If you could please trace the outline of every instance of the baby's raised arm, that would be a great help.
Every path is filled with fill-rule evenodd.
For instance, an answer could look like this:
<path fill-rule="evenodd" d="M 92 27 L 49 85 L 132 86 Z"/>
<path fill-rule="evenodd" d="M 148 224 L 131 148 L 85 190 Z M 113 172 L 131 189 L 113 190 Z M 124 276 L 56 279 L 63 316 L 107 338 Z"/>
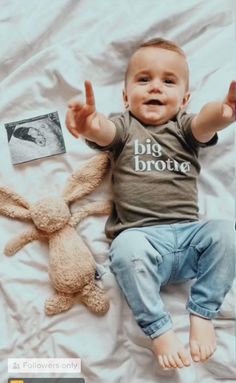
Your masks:
<path fill-rule="evenodd" d="M 232 81 L 229 88 L 228 93 L 224 100 L 221 102 L 211 102 L 206 104 L 194 118 L 192 122 L 192 131 L 194 136 L 198 141 L 203 142 L 208 142 L 214 135 L 218 131 L 226 128 L 230 124 L 235 121 L 235 114 L 236 92 L 236 81 Z"/>
<path fill-rule="evenodd" d="M 112 141 L 115 135 L 116 128 L 114 123 L 106 118 L 104 115 L 96 111 L 95 100 L 93 89 L 90 81 L 85 81 L 85 88 L 86 102 L 84 103 L 77 98 L 71 100 L 68 105 L 68 109 L 66 117 L 66 124 L 67 128 L 73 136 L 77 138 L 81 135 L 87 139 L 101 146 L 109 145 Z"/>

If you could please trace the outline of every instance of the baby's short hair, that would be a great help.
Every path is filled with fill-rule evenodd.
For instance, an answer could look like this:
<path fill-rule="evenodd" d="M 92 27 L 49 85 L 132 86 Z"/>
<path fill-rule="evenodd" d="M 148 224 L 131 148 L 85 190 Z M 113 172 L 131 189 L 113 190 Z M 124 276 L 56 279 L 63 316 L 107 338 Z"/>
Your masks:
<path fill-rule="evenodd" d="M 185 52 L 181 49 L 181 47 L 174 42 L 173 41 L 161 38 L 155 38 L 147 41 L 138 46 L 137 50 L 144 47 L 154 46 L 165 49 L 177 52 L 178 53 L 185 58 L 186 58 L 186 56 Z"/>
<path fill-rule="evenodd" d="M 173 41 L 165 39 L 158 37 L 159 38 L 154 38 L 147 41 L 141 44 L 136 48 L 131 57 L 132 57 L 134 53 L 138 51 L 139 49 L 147 47 L 155 47 L 173 51 L 177 53 L 183 57 L 186 61 L 186 55 L 185 53 L 180 46 Z M 128 64 L 125 74 L 125 84 L 127 84 L 127 81 L 129 69 L 130 65 Z M 188 87 L 188 78 L 187 80 L 187 89 Z"/>

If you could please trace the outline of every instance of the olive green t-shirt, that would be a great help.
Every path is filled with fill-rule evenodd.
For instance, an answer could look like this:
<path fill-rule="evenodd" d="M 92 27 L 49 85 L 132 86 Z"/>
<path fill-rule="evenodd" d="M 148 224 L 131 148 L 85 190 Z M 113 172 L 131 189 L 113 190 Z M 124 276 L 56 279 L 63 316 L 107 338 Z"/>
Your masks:
<path fill-rule="evenodd" d="M 88 141 L 90 146 L 102 150 L 108 150 L 111 154 L 112 171 L 113 211 L 106 224 L 106 233 L 109 238 L 115 238 L 122 230 L 130 228 L 198 220 L 197 177 L 200 171 L 198 156 L 199 146 L 214 145 L 217 141 L 217 135 L 209 142 L 205 144 L 199 143 L 194 137 L 191 130 L 191 121 L 195 115 L 181 112 L 173 119 L 162 125 L 156 126 L 145 126 L 128 112 L 111 119 L 116 124 L 116 133 L 113 141 L 109 146 L 101 147 Z"/>

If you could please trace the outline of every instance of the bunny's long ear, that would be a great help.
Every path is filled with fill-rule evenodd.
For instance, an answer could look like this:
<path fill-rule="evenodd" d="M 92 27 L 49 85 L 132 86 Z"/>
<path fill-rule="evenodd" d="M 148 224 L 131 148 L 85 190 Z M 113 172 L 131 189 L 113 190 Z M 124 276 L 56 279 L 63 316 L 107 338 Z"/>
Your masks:
<path fill-rule="evenodd" d="M 91 193 L 101 182 L 109 167 L 109 153 L 100 153 L 87 162 L 85 166 L 72 174 L 68 181 L 63 193 L 63 196 L 66 202 L 69 203 L 77 199 L 79 199 Z"/>
<path fill-rule="evenodd" d="M 0 214 L 4 215 L 11 218 L 18 218 L 26 220 L 31 220 L 31 217 L 29 209 L 29 204 L 19 195 L 7 187 L 0 187 Z"/>

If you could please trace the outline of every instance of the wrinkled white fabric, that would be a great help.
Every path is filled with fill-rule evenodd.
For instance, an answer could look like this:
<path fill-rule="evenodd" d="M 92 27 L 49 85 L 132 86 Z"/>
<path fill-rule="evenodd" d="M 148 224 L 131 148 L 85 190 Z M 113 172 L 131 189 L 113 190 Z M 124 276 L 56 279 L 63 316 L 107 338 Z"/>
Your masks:
<path fill-rule="evenodd" d="M 81 140 L 77 141 L 66 130 L 64 121 L 68 99 L 84 92 L 83 80 L 89 79 L 93 82 L 98 110 L 106 114 L 123 111 L 122 98 L 123 77 L 129 56 L 137 44 L 154 37 L 159 36 L 177 41 L 187 53 L 191 76 L 191 100 L 188 107 L 189 112 L 197 112 L 206 101 L 223 99 L 230 83 L 235 76 L 235 34 L 233 14 L 233 2 L 218 0 L 164 0 L 122 0 L 118 1 L 70 0 L 49 1 L 45 0 L 1 0 L 0 31 L 0 115 L 1 122 L 0 141 L 0 184 L 9 186 L 32 203 L 45 195 L 58 195 L 63 189 L 66 179 L 72 171 L 86 162 L 95 153 Z M 108 244 L 103 231 L 106 217 L 89 217 L 78 227 L 98 263 L 104 265 L 103 281 L 112 306 L 105 317 L 97 317 L 88 312 L 84 306 L 76 305 L 69 311 L 53 317 L 46 317 L 43 309 L 44 301 L 52 292 L 47 271 L 48 265 L 48 248 L 46 243 L 35 242 L 26 246 L 12 258 L 5 257 L 3 251 L 5 244 L 15 235 L 31 225 L 0 216 L 0 374 L 2 382 L 7 380 L 7 357 L 80 357 L 82 361 L 82 371 L 80 376 L 85 378 L 86 383 L 155 383 L 196 383 L 233 382 L 236 378 L 234 325 L 234 289 L 228 295 L 219 317 L 215 320 L 218 348 L 212 359 L 204 364 L 192 364 L 191 368 L 174 371 L 160 371 L 151 351 L 151 344 L 138 327 L 108 267 Z M 211 218 L 234 218 L 234 169 L 235 165 L 234 138 L 235 123 L 219 135 L 219 142 L 216 146 L 201 151 L 202 170 L 199 183 L 199 200 L 201 215 Z M 15 166 L 11 162 L 4 123 L 37 116 L 55 111 L 59 112 L 67 153 Z M 163 293 L 164 300 L 172 315 L 176 330 L 187 347 L 188 340 L 188 317 L 185 306 L 189 285 L 167 286 Z M 102 186 L 87 199 L 93 200 L 110 198 L 108 176 Z"/>

